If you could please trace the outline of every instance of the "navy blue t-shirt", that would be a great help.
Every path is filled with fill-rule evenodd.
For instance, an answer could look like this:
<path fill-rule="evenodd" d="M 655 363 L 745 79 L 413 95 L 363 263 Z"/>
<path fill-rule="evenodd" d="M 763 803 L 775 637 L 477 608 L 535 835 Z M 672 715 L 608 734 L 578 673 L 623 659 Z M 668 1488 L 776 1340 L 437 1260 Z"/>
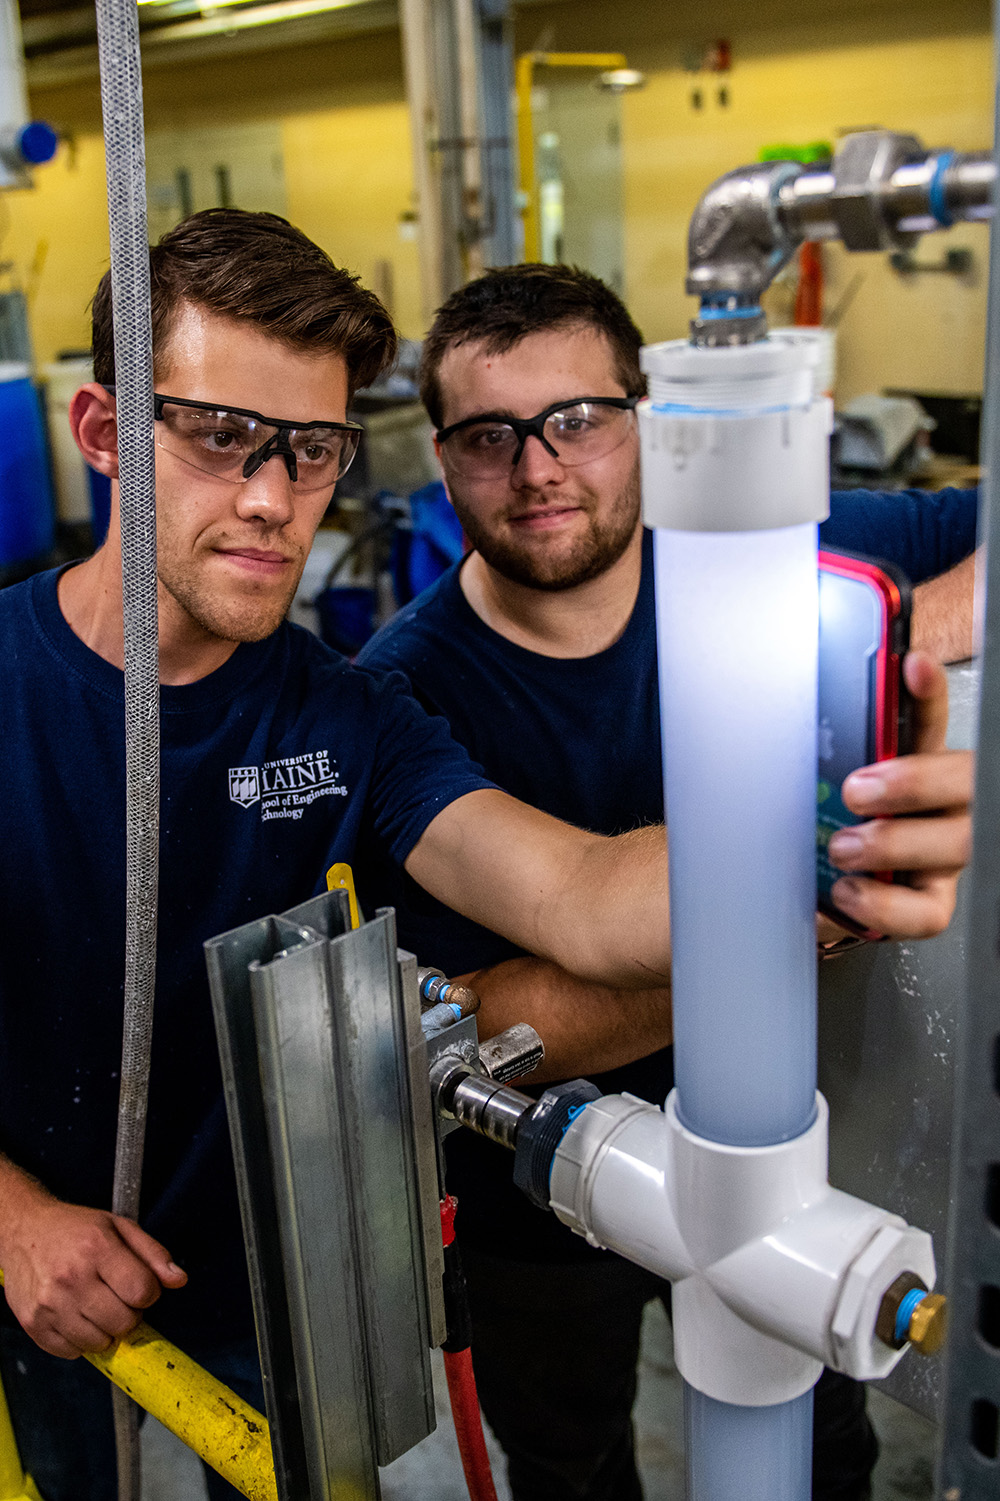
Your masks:
<path fill-rule="evenodd" d="M 865 490 L 834 491 L 831 495 L 830 516 L 819 528 L 820 546 L 847 550 L 896 563 L 914 585 L 945 572 L 975 549 L 979 499 L 979 490 L 947 488 L 940 491 L 905 490 L 891 493 Z"/>
<path fill-rule="evenodd" d="M 252 1333 L 253 1324 L 202 942 L 245 922 L 284 910 L 325 889 L 325 871 L 334 860 L 358 863 L 373 850 L 390 866 L 402 862 L 436 814 L 458 796 L 488 785 L 440 720 L 428 719 L 398 678 L 356 669 L 307 632 L 287 624 L 263 642 L 240 646 L 220 669 L 192 685 L 162 688 L 162 784 L 159 949 L 149 1113 L 141 1222 L 190 1274 L 186 1290 L 163 1294 L 150 1320 L 182 1345 L 196 1336 L 200 1345 Z M 63 1199 L 95 1207 L 110 1204 L 121 1048 L 125 893 L 123 674 L 83 645 L 57 606 L 56 572 L 0 592 L 0 1149 Z"/>
<path fill-rule="evenodd" d="M 496 783 L 524 801 L 569 822 L 607 835 L 664 820 L 651 537 L 646 533 L 638 600 L 622 636 L 605 651 L 580 659 L 550 658 L 513 644 L 483 622 L 464 598 L 457 564 L 385 626 L 360 654 L 361 664 L 404 671 L 423 706 L 447 719 L 455 736 Z M 897 561 L 915 584 L 952 566 L 975 547 L 977 493 L 955 490 L 938 493 L 834 492 L 830 519 L 820 529 L 821 544 Z M 512 1185 L 510 1153 L 467 1132 L 448 1137 L 449 1185 L 460 1201 L 459 1224 L 463 1239 L 497 1255 L 530 1261 L 588 1259 L 598 1254 L 554 1218 L 535 1209 Z M 401 873 L 384 868 L 378 885 L 396 908 L 400 942 L 425 962 L 455 975 L 496 964 L 523 952 L 496 934 L 448 910 Z M 627 1091 L 660 1104 L 672 1086 L 672 1050 L 668 1048 L 593 1079 L 604 1092 Z"/>

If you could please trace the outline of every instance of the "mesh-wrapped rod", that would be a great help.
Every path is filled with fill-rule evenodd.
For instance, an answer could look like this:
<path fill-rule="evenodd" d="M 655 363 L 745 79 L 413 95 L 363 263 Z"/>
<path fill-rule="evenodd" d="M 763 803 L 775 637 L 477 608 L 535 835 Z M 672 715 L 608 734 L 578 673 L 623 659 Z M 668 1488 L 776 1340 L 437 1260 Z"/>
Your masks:
<path fill-rule="evenodd" d="M 114 321 L 123 581 L 127 854 L 127 896 L 123 1051 L 113 1199 L 113 1211 L 137 1219 L 146 1115 L 156 956 L 159 789 L 159 695 L 152 361 L 141 73 L 137 12 L 134 0 L 96 0 L 106 156 Z M 118 1448 L 120 1498 L 138 1498 L 138 1449 L 134 1407 L 116 1391 L 116 1440 Z"/>

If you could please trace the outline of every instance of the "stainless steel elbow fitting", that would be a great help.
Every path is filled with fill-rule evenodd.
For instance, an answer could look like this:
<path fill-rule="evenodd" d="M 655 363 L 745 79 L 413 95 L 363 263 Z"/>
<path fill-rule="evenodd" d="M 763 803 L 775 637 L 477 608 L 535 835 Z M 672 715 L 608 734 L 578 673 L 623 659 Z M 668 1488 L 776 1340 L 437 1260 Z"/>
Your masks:
<path fill-rule="evenodd" d="M 920 234 L 964 220 L 981 220 L 993 216 L 996 163 L 989 152 L 928 151 L 914 135 L 871 130 L 846 136 L 829 166 L 805 168 L 794 162 L 759 163 L 729 172 L 710 186 L 695 211 L 690 225 L 687 291 L 701 297 L 701 307 L 691 326 L 693 342 L 700 345 L 747 344 L 763 337 L 766 327 L 758 298 L 804 240 L 839 239 L 850 250 L 902 249 L 912 246 Z"/>

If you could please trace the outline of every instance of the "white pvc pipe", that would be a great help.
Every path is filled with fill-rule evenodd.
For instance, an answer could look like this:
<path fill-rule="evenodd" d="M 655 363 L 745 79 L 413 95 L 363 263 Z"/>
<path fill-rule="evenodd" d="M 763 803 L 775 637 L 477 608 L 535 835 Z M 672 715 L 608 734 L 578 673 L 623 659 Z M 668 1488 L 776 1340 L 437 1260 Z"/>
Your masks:
<path fill-rule="evenodd" d="M 731 1146 L 762 1146 L 789 1139 L 809 1129 L 815 1100 L 815 877 L 816 693 L 818 609 L 816 522 L 827 510 L 827 406 L 814 395 L 818 351 L 795 336 L 736 348 L 696 348 L 677 341 L 643 351 L 651 399 L 642 415 L 644 517 L 655 529 L 657 632 L 666 814 L 669 833 L 673 1008 L 678 1113 L 688 1130 Z M 811 1394 L 763 1407 L 741 1407 L 715 1400 L 685 1383 L 688 1497 L 699 1501 L 806 1501 L 810 1493 Z"/>
<path fill-rule="evenodd" d="M 814 1108 L 816 1065 L 815 881 L 817 545 L 814 523 L 786 528 L 738 533 L 658 530 L 655 536 L 656 598 L 666 813 L 669 834 L 675 1070 L 680 1118 L 691 1131 L 728 1145 L 763 1146 L 798 1135 L 809 1127 Z"/>
<path fill-rule="evenodd" d="M 718 1402 L 685 1383 L 685 1440 L 688 1463 L 687 1501 L 787 1501 L 804 1501 L 811 1495 L 811 1465 L 813 1402 L 812 1391 L 794 1400 L 771 1407 L 744 1407 Z"/>

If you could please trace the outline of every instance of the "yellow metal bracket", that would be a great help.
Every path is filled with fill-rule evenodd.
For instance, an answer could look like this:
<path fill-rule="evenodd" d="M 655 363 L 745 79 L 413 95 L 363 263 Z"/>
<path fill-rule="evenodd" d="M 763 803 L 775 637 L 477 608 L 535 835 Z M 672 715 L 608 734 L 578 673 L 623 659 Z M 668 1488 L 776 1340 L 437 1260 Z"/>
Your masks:
<path fill-rule="evenodd" d="M 573 52 L 551 52 L 531 51 L 518 57 L 516 65 L 516 79 L 519 179 L 524 227 L 524 261 L 530 262 L 538 261 L 540 253 L 540 232 L 537 196 L 532 95 L 535 68 L 540 66 L 556 68 L 590 68 L 606 71 L 627 67 L 627 58 L 622 53 Z"/>
<path fill-rule="evenodd" d="M 338 862 L 329 868 L 326 876 L 327 890 L 344 889 L 348 892 L 351 923 L 352 929 L 358 929 L 361 923 L 360 907 L 357 900 L 352 868 L 345 862 Z"/>

